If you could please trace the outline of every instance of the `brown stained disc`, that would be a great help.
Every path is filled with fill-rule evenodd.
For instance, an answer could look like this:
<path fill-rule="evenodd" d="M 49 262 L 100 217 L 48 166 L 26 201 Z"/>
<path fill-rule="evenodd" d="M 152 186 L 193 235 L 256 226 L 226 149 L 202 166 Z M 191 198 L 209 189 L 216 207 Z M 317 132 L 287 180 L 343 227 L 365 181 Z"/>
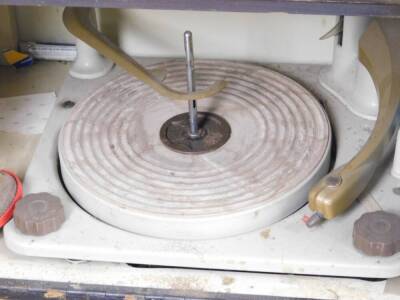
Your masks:
<path fill-rule="evenodd" d="M 189 134 L 189 114 L 185 113 L 174 116 L 166 121 L 161 128 L 160 133 L 160 139 L 167 147 L 176 152 L 188 154 L 200 154 L 212 151 L 217 149 L 226 143 L 231 134 L 231 130 L 229 124 L 221 117 L 215 114 L 206 112 L 198 112 L 197 116 L 200 135 L 196 138 L 191 138 Z"/>
<path fill-rule="evenodd" d="M 303 87 L 286 76 L 261 66 L 225 61 L 208 61 L 196 60 L 196 90 L 205 89 L 216 81 L 224 80 L 228 85 L 215 96 L 197 101 L 198 111 L 212 113 L 226 120 L 231 130 L 229 139 L 228 126 L 224 125 L 226 134 L 212 146 L 218 149 L 197 155 L 187 155 L 169 149 L 160 139 L 160 129 L 167 120 L 188 111 L 187 101 L 175 101 L 159 95 L 148 86 L 127 74 L 120 75 L 75 105 L 59 136 L 59 153 L 63 179 L 69 191 L 80 205 L 98 218 L 115 226 L 138 233 L 169 238 L 205 238 L 237 234 L 266 226 L 284 217 L 305 204 L 309 187 L 325 173 L 329 165 L 330 131 L 329 120 L 317 99 Z M 163 69 L 166 73 L 163 83 L 172 88 L 185 91 L 187 87 L 185 62 L 181 59 L 152 65 L 150 69 Z"/>

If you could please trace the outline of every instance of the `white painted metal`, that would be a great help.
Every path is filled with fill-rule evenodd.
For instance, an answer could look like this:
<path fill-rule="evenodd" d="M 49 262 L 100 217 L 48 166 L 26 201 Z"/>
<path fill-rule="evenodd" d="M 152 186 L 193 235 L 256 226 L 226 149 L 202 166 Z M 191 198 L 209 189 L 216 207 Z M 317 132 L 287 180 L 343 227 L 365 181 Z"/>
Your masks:
<path fill-rule="evenodd" d="M 93 79 L 101 77 L 105 75 L 110 71 L 114 64 L 109 60 L 100 55 L 97 51 L 82 41 L 77 38 L 76 47 L 77 53 L 76 58 L 69 71 L 69 73 L 72 77 L 80 79 Z"/>
<path fill-rule="evenodd" d="M 277 62 L 325 64 L 331 64 L 333 51 L 333 40 L 320 41 L 319 37 L 335 25 L 336 16 L 307 15 L 278 13 L 249 13 L 235 12 L 156 10 L 126 9 L 100 9 L 102 31 L 125 50 L 130 55 L 137 57 L 183 57 L 182 35 L 185 28 L 192 31 L 195 37 L 196 53 L 196 58 L 230 59 L 268 63 Z M 16 8 L 19 33 L 20 40 L 49 43 L 68 44 L 75 43 L 74 39 L 62 23 L 62 7 L 33 7 L 21 6 Z M 42 22 L 34 22 L 30 20 L 39 20 Z"/>
<path fill-rule="evenodd" d="M 400 208 L 397 204 L 398 196 L 391 191 L 398 185 L 398 181 L 391 176 L 387 166 L 382 167 L 379 179 L 355 206 L 345 214 L 316 228 L 308 229 L 301 221 L 302 215 L 311 213 L 308 208 L 304 207 L 283 220 L 260 230 L 234 237 L 208 241 L 181 241 L 151 238 L 127 232 L 108 225 L 92 217 L 73 202 L 64 189 L 59 179 L 57 165 L 57 137 L 60 129 L 69 115 L 69 111 L 56 106 L 25 179 L 25 189 L 26 193 L 46 191 L 60 196 L 66 209 L 67 221 L 59 231 L 43 237 L 33 237 L 20 234 L 12 222 L 8 223 L 4 231 L 5 242 L 9 248 L 23 255 L 97 260 L 198 268 L 308 274 L 386 278 L 400 275 L 400 260 L 398 255 L 386 258 L 368 257 L 355 250 L 352 245 L 352 223 L 365 212 L 378 209 L 382 209 L 400 214 Z M 320 68 L 307 66 L 280 66 L 274 66 L 305 83 L 319 99 L 324 99 L 335 133 L 337 148 L 336 165 L 340 165 L 354 155 L 369 136 L 373 122 L 355 116 L 320 86 L 317 79 Z M 59 101 L 71 99 L 79 102 L 87 97 L 90 91 L 101 86 L 119 74 L 114 70 L 109 76 L 88 82 L 83 86 L 80 81 L 68 78 L 60 94 Z M 369 295 L 358 294 L 352 299 L 368 299 Z M 180 273 L 185 279 L 184 271 Z"/>
<path fill-rule="evenodd" d="M 196 85 L 199 90 L 219 80 L 224 80 L 229 84 L 219 94 L 206 100 L 199 101 L 198 109 L 215 113 L 227 120 L 231 128 L 231 136 L 227 143 L 217 150 L 199 155 L 186 155 L 172 151 L 162 144 L 159 134 L 162 124 L 173 116 L 187 111 L 187 103 L 174 101 L 160 96 L 149 87 L 127 74 L 110 82 L 77 105 L 61 131 L 59 142 L 59 152 L 62 175 L 67 189 L 79 204 L 96 217 L 114 226 L 140 234 L 173 239 L 213 239 L 244 233 L 265 227 L 285 217 L 306 203 L 309 188 L 326 173 L 329 167 L 331 134 L 328 118 L 317 100 L 305 89 L 289 78 L 260 66 L 222 61 L 196 61 Z M 151 69 L 164 69 L 167 75 L 164 83 L 179 90 L 186 85 L 185 62 L 181 60 L 153 65 Z"/>
<path fill-rule="evenodd" d="M 75 261 L 24 256 L 13 253 L 5 247 L 4 241 L 0 239 L 0 277 L 12 279 L 63 282 L 67 282 L 77 289 L 86 284 L 102 286 L 105 290 L 107 286 L 118 286 L 135 288 L 147 291 L 150 299 L 153 293 L 155 300 L 160 298 L 155 296 L 160 294 L 155 290 L 173 291 L 177 294 L 186 292 L 190 295 L 197 295 L 201 298 L 218 299 L 228 299 L 231 293 L 236 295 L 235 299 L 239 298 L 244 300 L 265 295 L 273 297 L 289 297 L 313 299 L 368 300 L 399 300 L 400 296 L 396 289 L 390 291 L 388 287 L 396 285 L 398 279 L 373 281 L 348 278 L 304 276 L 289 274 L 278 274 L 189 269 L 159 267 L 155 268 L 132 266 L 122 263 Z M 130 295 L 126 295 L 125 299 L 134 298 Z M 217 293 L 212 295 L 207 293 Z"/>
<path fill-rule="evenodd" d="M 110 71 L 114 64 L 113 62 L 107 59 L 98 53 L 95 49 L 91 47 L 81 40 L 77 39 L 76 42 L 76 58 L 71 67 L 69 73 L 72 77 L 80 79 L 93 79 L 101 77 L 106 75 Z M 91 14 L 93 21 L 97 28 L 101 29 L 99 24 L 98 9 L 91 9 Z"/>
<path fill-rule="evenodd" d="M 398 179 L 400 179 L 400 131 L 397 132 L 396 140 L 395 151 L 392 168 L 391 171 L 392 176 Z"/>
<path fill-rule="evenodd" d="M 229 59 L 267 63 L 295 63 L 328 64 L 332 62 L 334 40 L 318 40 L 321 36 L 334 26 L 336 17 L 332 16 L 306 15 L 278 13 L 253 13 L 178 11 L 146 10 L 131 10 L 125 9 L 113 14 L 107 11 L 102 12 L 104 23 L 103 29 L 118 42 L 120 47 L 130 55 L 137 57 L 183 57 L 182 40 L 183 28 L 191 30 L 194 36 L 195 52 L 196 58 Z"/>
<path fill-rule="evenodd" d="M 369 23 L 369 18 L 365 17 L 355 17 L 347 16 L 344 19 L 343 32 L 343 38 L 342 45 L 337 44 L 335 48 L 333 62 L 330 66 L 323 69 L 320 75 L 320 81 L 322 85 L 332 93 L 355 114 L 364 118 L 372 120 L 376 119 L 378 112 L 378 95 L 371 77 L 366 68 L 360 62 L 358 58 L 359 47 L 358 44 L 359 40 Z"/>

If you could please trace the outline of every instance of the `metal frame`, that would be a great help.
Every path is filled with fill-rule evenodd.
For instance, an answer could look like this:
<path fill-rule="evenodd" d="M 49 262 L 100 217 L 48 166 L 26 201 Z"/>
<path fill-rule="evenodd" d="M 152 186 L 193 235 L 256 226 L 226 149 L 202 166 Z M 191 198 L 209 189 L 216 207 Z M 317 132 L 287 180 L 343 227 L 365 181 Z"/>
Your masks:
<path fill-rule="evenodd" d="M 0 5 L 41 5 L 100 7 L 127 8 L 150 9 L 178 10 L 220 11 L 243 12 L 283 12 L 303 14 L 348 15 L 393 16 L 400 15 L 400 0 L 397 4 L 389 0 L 305 0 L 301 1 L 293 0 L 173 0 L 91 0 L 0 0 Z M 172 300 L 185 299 L 211 299 L 242 299 L 246 298 L 257 299 L 290 299 L 284 298 L 253 296 L 246 297 L 242 295 L 225 294 L 192 295 L 188 292 L 181 291 L 145 289 L 113 286 L 106 286 L 84 285 L 67 283 L 20 280 L 0 279 L 0 296 L 15 299 L 42 299 L 51 297 L 61 299 L 71 298 L 76 299 L 129 299 L 155 299 L 159 300 L 164 299 Z"/>
<path fill-rule="evenodd" d="M 344 15 L 390 16 L 400 15 L 400 2 L 389 0 L 189 0 L 99 0 L 101 1 L 93 0 L 0 0 L 0 5 L 40 5 L 92 7 L 125 8 L 175 10 L 221 11 L 240 12 L 282 12 L 302 14 Z"/>

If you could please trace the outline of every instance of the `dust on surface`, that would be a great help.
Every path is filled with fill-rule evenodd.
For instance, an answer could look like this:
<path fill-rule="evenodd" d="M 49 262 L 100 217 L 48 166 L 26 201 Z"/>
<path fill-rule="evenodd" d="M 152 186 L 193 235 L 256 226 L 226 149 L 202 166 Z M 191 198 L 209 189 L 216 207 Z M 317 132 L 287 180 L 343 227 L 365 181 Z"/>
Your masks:
<path fill-rule="evenodd" d="M 224 276 L 223 279 L 223 285 L 231 285 L 233 282 L 234 284 L 235 278 L 228 276 Z"/>
<path fill-rule="evenodd" d="M 203 290 L 205 285 L 203 281 L 201 279 L 193 277 L 187 277 L 189 278 L 181 277 L 177 277 L 170 281 L 170 285 L 172 289 L 183 290 Z"/>
<path fill-rule="evenodd" d="M 262 231 L 261 230 L 260 234 L 262 238 L 267 239 L 269 238 L 270 234 L 270 229 L 266 229 Z"/>
<path fill-rule="evenodd" d="M 53 289 L 48 289 L 44 295 L 44 298 L 49 299 L 66 299 L 66 296 L 64 291 Z"/>

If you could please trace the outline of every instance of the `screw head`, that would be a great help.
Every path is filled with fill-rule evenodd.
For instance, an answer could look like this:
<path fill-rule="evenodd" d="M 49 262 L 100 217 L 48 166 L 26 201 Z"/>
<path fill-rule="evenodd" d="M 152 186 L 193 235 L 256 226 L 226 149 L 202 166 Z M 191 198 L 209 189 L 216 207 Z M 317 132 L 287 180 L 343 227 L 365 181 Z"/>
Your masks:
<path fill-rule="evenodd" d="M 338 175 L 328 175 L 325 179 L 325 181 L 328 187 L 334 188 L 340 186 L 342 182 L 342 177 Z"/>
<path fill-rule="evenodd" d="M 70 100 L 65 100 L 67 101 L 63 101 L 61 104 L 61 106 L 64 108 L 68 108 L 66 109 L 74 107 L 76 103 L 75 102 Z"/>

